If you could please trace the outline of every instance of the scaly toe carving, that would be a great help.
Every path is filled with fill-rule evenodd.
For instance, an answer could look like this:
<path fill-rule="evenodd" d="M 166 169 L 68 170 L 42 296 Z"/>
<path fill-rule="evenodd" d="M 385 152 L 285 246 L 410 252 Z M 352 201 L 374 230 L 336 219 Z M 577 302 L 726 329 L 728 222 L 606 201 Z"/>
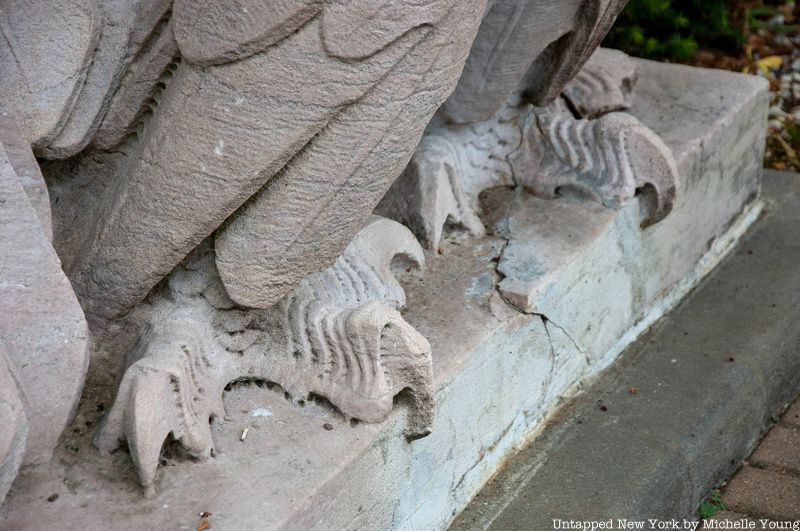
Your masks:
<path fill-rule="evenodd" d="M 573 188 L 610 208 L 620 208 L 639 194 L 642 227 L 658 222 L 671 212 L 677 192 L 677 170 L 670 150 L 657 135 L 629 114 L 618 112 L 629 107 L 636 78 L 636 64 L 622 52 L 600 49 L 594 53 L 581 72 L 564 89 L 563 97 L 547 108 L 535 107 L 525 102 L 523 94 L 513 93 L 500 111 L 486 121 L 463 125 L 447 123 L 437 118 L 430 124 L 409 165 L 377 207 L 376 213 L 399 221 L 412 229 L 418 238 L 430 248 L 436 248 L 447 229 L 460 229 L 478 237 L 485 230 L 480 218 L 479 194 L 488 187 L 521 185 L 540 197 L 555 198 L 560 188 Z M 567 108 L 565 101 L 570 103 L 578 118 Z"/>
<path fill-rule="evenodd" d="M 148 495 L 153 494 L 156 472 L 163 443 L 170 434 L 184 447 L 189 455 L 201 461 L 213 457 L 214 447 L 210 422 L 225 415 L 222 402 L 223 380 L 219 379 L 219 363 L 208 356 L 213 352 L 204 338 L 208 332 L 201 325 L 209 322 L 194 315 L 178 313 L 143 335 L 135 355 L 138 359 L 127 370 L 120 385 L 114 406 L 106 417 L 95 439 L 95 445 L 109 452 L 118 447 L 121 441 L 127 441 L 132 458 L 139 473 L 140 481 Z"/>
<path fill-rule="evenodd" d="M 618 209 L 628 203 L 638 191 L 643 193 L 641 223 L 643 227 L 660 221 L 671 211 L 676 197 L 678 173 L 671 151 L 657 135 L 631 115 L 624 113 L 610 113 L 596 120 L 576 119 L 556 105 L 546 108 L 537 108 L 535 112 L 537 126 L 540 134 L 531 136 L 532 144 L 542 152 L 542 160 L 537 170 L 520 183 L 537 195 L 552 198 L 561 187 L 573 187 L 591 195 L 608 207 Z"/>
<path fill-rule="evenodd" d="M 457 138 L 453 138 L 445 127 L 441 132 L 426 135 L 419 144 L 412 160 L 376 209 L 376 213 L 399 221 L 410 228 L 428 249 L 437 249 L 446 226 L 459 227 L 475 237 L 484 234 L 485 228 L 477 214 L 478 208 L 477 194 L 470 194 L 469 178 L 466 174 L 468 165 Z M 491 171 L 485 174 L 491 176 Z"/>
<path fill-rule="evenodd" d="M 431 348 L 427 340 L 402 319 L 398 310 L 405 306 L 405 294 L 392 272 L 392 265 L 403 269 L 424 267 L 424 255 L 419 244 L 408 229 L 395 222 L 375 216 L 351 243 L 340 258 L 327 270 L 304 279 L 296 292 L 282 302 L 276 310 L 284 324 L 281 328 L 288 331 L 285 348 L 268 363 L 259 362 L 264 372 L 294 395 L 303 396 L 313 393 L 324 396 L 346 416 L 369 422 L 382 422 L 392 410 L 394 396 L 408 388 L 414 399 L 407 433 L 411 439 L 430 433 L 433 409 Z"/>
<path fill-rule="evenodd" d="M 592 55 L 577 75 L 564 88 L 563 95 L 580 117 L 585 118 L 598 118 L 607 113 L 626 110 L 631 106 L 632 91 L 637 79 L 637 67 L 633 60 L 624 53 L 617 50 L 599 48 Z"/>
<path fill-rule="evenodd" d="M 161 447 L 170 434 L 198 461 L 212 457 L 214 449 L 209 420 L 224 417 L 222 396 L 225 385 L 240 378 L 273 381 L 297 399 L 322 395 L 346 417 L 369 422 L 382 422 L 391 413 L 395 395 L 408 390 L 412 399 L 406 435 L 409 440 L 430 434 L 434 409 L 431 349 L 429 342 L 403 319 L 398 310 L 406 304 L 406 295 L 393 273 L 424 266 L 424 252 L 412 233 L 397 222 L 373 216 L 330 268 L 302 279 L 296 290 L 270 309 L 242 309 L 227 303 L 214 263 L 214 254 L 208 245 L 202 246 L 168 277 L 164 292 L 154 293 L 149 301 L 151 328 L 144 333 L 120 386 L 115 403 L 94 442 L 99 447 L 110 451 L 126 440 L 146 493 L 153 494 Z"/>

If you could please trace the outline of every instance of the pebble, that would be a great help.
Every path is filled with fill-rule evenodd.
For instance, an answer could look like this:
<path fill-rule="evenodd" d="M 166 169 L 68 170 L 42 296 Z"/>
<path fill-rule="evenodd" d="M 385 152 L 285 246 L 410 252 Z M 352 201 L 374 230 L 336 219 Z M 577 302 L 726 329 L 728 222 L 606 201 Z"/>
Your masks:
<path fill-rule="evenodd" d="M 789 115 L 788 114 L 787 112 L 782 109 L 778 106 L 774 106 L 770 108 L 769 113 L 769 118 L 784 118 Z"/>
<path fill-rule="evenodd" d="M 790 47 L 792 44 L 791 40 L 785 35 L 783 34 L 779 34 L 774 37 L 774 41 L 778 46 L 785 47 Z"/>
<path fill-rule="evenodd" d="M 785 19 L 784 15 L 780 14 L 776 14 L 768 20 L 767 24 L 772 25 L 784 25 L 785 23 Z"/>

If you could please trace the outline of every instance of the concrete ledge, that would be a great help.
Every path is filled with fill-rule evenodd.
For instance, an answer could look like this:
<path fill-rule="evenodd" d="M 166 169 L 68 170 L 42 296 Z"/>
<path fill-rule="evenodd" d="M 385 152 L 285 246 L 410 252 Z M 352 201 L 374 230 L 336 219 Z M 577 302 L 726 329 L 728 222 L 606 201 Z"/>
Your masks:
<path fill-rule="evenodd" d="M 211 525 L 225 529 L 310 528 L 441 529 L 462 509 L 515 448 L 540 431 L 545 419 L 613 361 L 624 346 L 675 303 L 719 261 L 756 215 L 767 105 L 766 85 L 753 77 L 642 62 L 635 114 L 673 146 L 684 183 L 676 208 L 667 220 L 643 232 L 638 226 L 638 203 L 618 212 L 543 291 L 535 303 L 537 314 L 519 314 L 496 296 L 497 258 L 505 242 L 498 236 L 466 241 L 452 239 L 444 245 L 444 256 L 431 256 L 425 277 L 405 279 L 409 309 L 403 317 L 430 341 L 433 348 L 438 410 L 432 435 L 410 444 L 402 437 L 406 412 L 400 406 L 384 425 L 349 424 L 324 404 L 289 402 L 278 388 L 236 385 L 225 397 L 227 417 L 216 434 L 218 457 L 200 466 L 166 452 L 154 500 L 141 499 L 127 454 L 100 455 L 91 448 L 86 422 L 96 425 L 100 405 L 84 402 L 58 462 L 20 475 L 0 513 L 0 525 L 15 529 L 56 528 L 107 529 L 111 517 L 115 528 L 196 528 L 200 511 L 212 512 Z M 257 418 L 250 415 L 256 405 L 272 414 Z M 55 492 L 62 494 L 55 504 L 44 501 Z M 252 427 L 245 442 L 239 439 L 245 427 Z"/>
<path fill-rule="evenodd" d="M 707 491 L 735 470 L 779 410 L 800 391 L 800 267 L 800 240 L 796 237 L 800 219 L 800 175 L 768 173 L 764 181 L 764 195 L 768 202 L 767 212 L 735 254 L 712 274 L 692 296 L 622 359 L 620 366 L 588 389 L 584 396 L 562 413 L 536 443 L 510 459 L 507 467 L 456 521 L 451 529 L 550 529 L 555 518 L 580 520 L 693 518 Z"/>

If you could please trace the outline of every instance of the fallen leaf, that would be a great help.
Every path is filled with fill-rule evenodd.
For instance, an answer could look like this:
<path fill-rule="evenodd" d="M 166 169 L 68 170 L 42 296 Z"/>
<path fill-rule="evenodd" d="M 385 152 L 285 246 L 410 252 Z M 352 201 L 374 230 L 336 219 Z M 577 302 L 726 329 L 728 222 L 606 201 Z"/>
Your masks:
<path fill-rule="evenodd" d="M 781 67 L 783 63 L 783 58 L 779 55 L 773 55 L 762 58 L 757 62 L 761 68 L 773 69 L 777 69 Z"/>

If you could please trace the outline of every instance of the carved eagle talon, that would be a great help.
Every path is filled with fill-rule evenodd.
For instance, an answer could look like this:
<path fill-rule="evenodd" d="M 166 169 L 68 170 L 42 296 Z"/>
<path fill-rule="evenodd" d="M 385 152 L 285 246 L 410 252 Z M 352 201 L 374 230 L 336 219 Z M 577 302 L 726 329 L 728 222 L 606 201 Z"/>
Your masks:
<path fill-rule="evenodd" d="M 535 109 L 535 126 L 539 130 L 532 135 L 541 153 L 541 163 L 534 176 L 521 183 L 535 194 L 545 197 L 553 197 L 557 188 L 572 187 L 587 193 L 609 208 L 619 209 L 639 194 L 641 201 L 640 213 L 641 226 L 645 227 L 664 219 L 672 209 L 677 195 L 678 171 L 671 151 L 659 136 L 630 114 L 619 112 L 609 113 L 598 119 L 576 119 L 558 106 Z"/>
<path fill-rule="evenodd" d="M 481 209 L 479 195 L 483 190 L 500 186 L 520 186 L 541 198 L 554 199 L 563 191 L 570 190 L 612 209 L 619 209 L 636 197 L 640 198 L 640 227 L 646 227 L 664 219 L 672 209 L 677 195 L 678 174 L 671 150 L 656 134 L 632 115 L 622 111 L 629 107 L 636 78 L 636 64 L 622 53 L 611 50 L 598 50 L 578 77 L 566 87 L 561 98 L 546 106 L 532 106 L 520 92 L 511 94 L 502 108 L 487 120 L 467 124 L 451 123 L 439 118 L 431 123 L 405 171 L 378 205 L 376 212 L 408 225 L 422 241 L 435 249 L 445 230 L 455 225 L 478 237 L 485 231 L 479 215 Z"/>
<path fill-rule="evenodd" d="M 163 444 L 170 435 L 180 443 L 190 457 L 202 462 L 214 456 L 215 448 L 210 425 L 212 420 L 224 418 L 221 380 L 216 377 L 216 368 L 207 357 L 209 352 L 203 344 L 201 330 L 196 330 L 202 322 L 184 315 L 160 323 L 164 333 L 148 334 L 137 350 L 142 356 L 128 368 L 120 385 L 114 405 L 103 421 L 94 441 L 98 448 L 111 452 L 126 440 L 146 495 L 155 494 L 154 484 Z"/>
<path fill-rule="evenodd" d="M 347 417 L 373 423 L 384 421 L 392 411 L 395 396 L 408 390 L 413 400 L 408 419 L 407 439 L 411 440 L 430 434 L 434 408 L 431 348 L 427 340 L 402 318 L 398 310 L 405 305 L 405 293 L 393 272 L 424 267 L 424 252 L 409 230 L 395 222 L 373 216 L 331 267 L 305 278 L 294 292 L 268 309 L 245 309 L 211 305 L 206 296 L 210 287 L 221 281 L 215 269 L 213 252 L 205 247 L 170 276 L 168 296 L 154 295 L 153 305 L 160 308 L 152 317 L 153 325 L 144 332 L 122 381 L 114 404 L 101 426 L 94 445 L 110 451 L 126 440 L 146 494 L 152 496 L 162 445 L 170 435 L 196 460 L 204 461 L 215 455 L 210 422 L 225 417 L 222 395 L 226 384 L 241 378 L 273 381 L 294 397 L 323 396 Z"/>

